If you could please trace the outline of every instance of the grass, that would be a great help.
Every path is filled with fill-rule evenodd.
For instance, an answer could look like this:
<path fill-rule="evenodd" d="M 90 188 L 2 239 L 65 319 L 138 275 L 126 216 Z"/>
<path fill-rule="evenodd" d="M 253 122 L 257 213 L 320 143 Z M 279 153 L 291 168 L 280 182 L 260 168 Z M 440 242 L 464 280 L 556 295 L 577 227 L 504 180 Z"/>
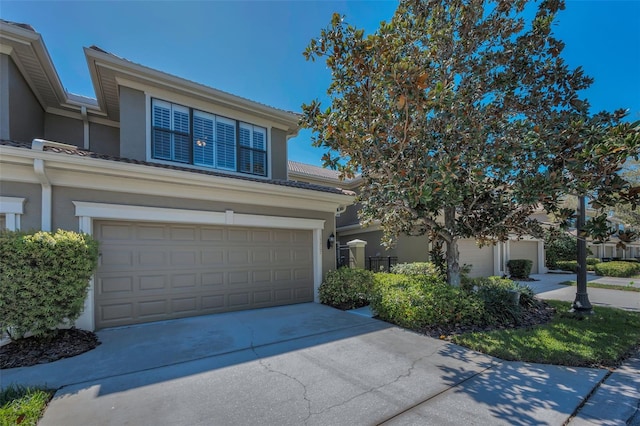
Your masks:
<path fill-rule="evenodd" d="M 53 395 L 53 391 L 45 389 L 24 387 L 22 386 L 11 385 L 0 392 L 0 426 L 16 425 L 27 426 L 35 426 L 45 410 L 47 404 Z"/>
<path fill-rule="evenodd" d="M 615 290 L 635 292 L 640 292 L 640 288 L 629 285 L 619 285 L 607 284 L 592 282 L 588 282 L 588 287 L 591 288 L 612 289 Z M 561 285 L 576 286 L 578 282 L 569 280 L 560 283 Z M 634 278 L 630 278 L 630 282 L 632 282 Z"/>
<path fill-rule="evenodd" d="M 593 315 L 578 317 L 568 313 L 570 302 L 548 301 L 557 311 L 553 320 L 547 324 L 525 329 L 509 329 L 486 332 L 467 333 L 451 338 L 455 343 L 506 360 L 513 360 L 557 365 L 599 367 L 614 367 L 640 345 L 640 313 L 611 308 L 599 307 L 595 309 Z"/>

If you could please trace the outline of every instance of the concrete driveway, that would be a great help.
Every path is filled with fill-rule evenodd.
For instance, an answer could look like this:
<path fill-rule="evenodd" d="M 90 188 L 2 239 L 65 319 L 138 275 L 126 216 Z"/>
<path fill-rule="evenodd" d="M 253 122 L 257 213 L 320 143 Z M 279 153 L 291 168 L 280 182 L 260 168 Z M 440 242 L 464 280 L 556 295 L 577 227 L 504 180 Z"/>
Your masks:
<path fill-rule="evenodd" d="M 310 303 L 282 307 L 185 319 L 102 331 L 98 333 L 103 345 L 82 355 L 48 364 L 0 371 L 1 384 L 45 384 L 59 389 L 41 421 L 40 425 L 264 425 L 445 424 L 494 425 L 563 424 L 604 375 L 605 370 L 504 362 L 443 341 L 412 333 L 376 320 Z"/>

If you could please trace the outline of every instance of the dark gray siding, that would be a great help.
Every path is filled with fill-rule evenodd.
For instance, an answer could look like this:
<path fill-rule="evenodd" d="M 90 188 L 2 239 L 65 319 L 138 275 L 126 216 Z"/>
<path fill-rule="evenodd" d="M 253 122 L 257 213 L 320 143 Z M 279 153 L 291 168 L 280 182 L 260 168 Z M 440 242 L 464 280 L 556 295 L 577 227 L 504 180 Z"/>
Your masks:
<path fill-rule="evenodd" d="M 117 127 L 108 126 L 89 122 L 89 136 L 90 150 L 98 153 L 116 156 L 120 156 L 120 143 L 119 139 L 120 133 L 120 129 Z"/>
<path fill-rule="evenodd" d="M 45 139 L 52 141 L 55 141 L 77 146 L 82 148 L 84 145 L 84 136 L 83 123 L 80 119 L 76 119 L 48 113 L 45 116 Z"/>
<path fill-rule="evenodd" d="M 10 132 L 9 136 L 13 141 L 29 142 L 36 138 L 43 138 L 45 133 L 44 130 L 44 110 L 33 93 L 17 67 L 10 58 L 2 60 L 7 60 L 7 69 L 8 73 L 9 119 Z M 4 54 L 2 58 L 7 58 Z"/>

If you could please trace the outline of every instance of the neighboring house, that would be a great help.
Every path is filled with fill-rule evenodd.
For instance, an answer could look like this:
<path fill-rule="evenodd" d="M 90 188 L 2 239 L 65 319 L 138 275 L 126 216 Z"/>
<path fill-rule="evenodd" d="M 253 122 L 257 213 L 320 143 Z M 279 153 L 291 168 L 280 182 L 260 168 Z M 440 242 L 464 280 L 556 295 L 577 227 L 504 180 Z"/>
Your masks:
<path fill-rule="evenodd" d="M 40 35 L 27 25 L 0 21 L 0 226 L 10 229 L 35 230 L 67 229 L 89 233 L 100 241 L 99 266 L 90 284 L 84 312 L 75 325 L 90 330 L 100 328 L 205 314 L 313 301 L 324 274 L 336 266 L 334 251 L 327 249 L 327 240 L 335 231 L 335 214 L 353 202 L 353 193 L 332 187 L 330 181 L 313 184 L 290 181 L 287 177 L 287 140 L 298 133 L 299 114 L 270 107 L 124 60 L 95 46 L 84 50 L 97 99 L 66 93 Z"/>
<path fill-rule="evenodd" d="M 388 263 L 384 260 L 392 256 L 398 263 L 424 261 L 428 261 L 429 240 L 427 236 L 412 237 L 404 235 L 399 236 L 394 247 L 388 250 L 381 245 L 382 231 L 380 226 L 375 225 L 364 228 L 360 225 L 357 214 L 358 204 L 347 207 L 337 218 L 337 240 L 342 247 L 352 240 L 361 240 L 366 242 L 365 253 L 369 265 L 386 267 Z M 515 237 L 506 242 L 480 248 L 474 239 L 459 239 L 460 264 L 472 265 L 470 276 L 475 277 L 507 274 L 506 263 L 511 259 L 528 259 L 532 261 L 532 274 L 546 273 L 544 257 L 544 241 L 528 237 L 520 239 Z M 335 186 L 339 186 L 357 193 L 362 181 L 357 175 L 354 179 L 340 180 L 338 172 L 315 166 L 289 161 L 289 178 L 303 182 Z M 540 212 L 538 220 L 546 220 L 546 215 Z"/>
<path fill-rule="evenodd" d="M 611 232 L 615 232 L 616 234 L 611 236 L 608 241 L 600 244 L 596 244 L 591 241 L 586 242 L 588 249 L 592 251 L 590 256 L 603 260 L 628 259 L 636 259 L 640 260 L 640 238 L 630 242 L 622 242 L 617 233 L 626 230 L 630 228 L 611 211 L 606 219 L 611 226 Z M 595 213 L 588 209 L 586 210 L 587 218 L 591 214 Z M 572 230 L 575 236 L 575 229 Z"/>

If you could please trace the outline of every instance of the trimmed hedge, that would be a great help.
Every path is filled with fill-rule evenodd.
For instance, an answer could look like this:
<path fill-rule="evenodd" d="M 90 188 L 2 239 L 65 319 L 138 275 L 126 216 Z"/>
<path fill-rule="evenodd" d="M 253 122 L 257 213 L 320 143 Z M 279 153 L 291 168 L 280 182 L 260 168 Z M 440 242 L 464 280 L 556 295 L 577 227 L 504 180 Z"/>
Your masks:
<path fill-rule="evenodd" d="M 619 261 L 613 261 L 611 262 L 605 262 L 597 264 L 594 267 L 595 273 L 600 276 L 619 277 L 628 278 L 640 274 L 640 263 Z"/>
<path fill-rule="evenodd" d="M 578 267 L 578 263 L 575 259 L 570 261 L 557 261 L 555 266 L 559 269 L 564 271 L 577 272 Z"/>
<path fill-rule="evenodd" d="M 470 325 L 483 325 L 487 319 L 482 302 L 479 298 L 470 296 L 460 288 L 451 286 L 437 276 L 376 273 L 374 281 L 374 286 L 371 299 L 371 307 L 380 319 L 411 329 L 419 329 L 433 325 L 461 324 Z"/>
<path fill-rule="evenodd" d="M 369 304 L 369 298 L 373 284 L 373 272 L 361 269 L 353 269 L 346 267 L 341 268 L 328 272 L 325 279 L 319 288 L 319 296 L 321 303 L 343 310 L 357 308 L 365 306 Z"/>
<path fill-rule="evenodd" d="M 577 272 L 578 267 L 578 263 L 575 259 L 570 261 L 556 261 L 556 267 L 561 270 L 566 271 Z M 587 258 L 586 261 L 588 271 L 593 271 L 596 264 L 600 264 L 600 260 L 596 258 Z"/>
<path fill-rule="evenodd" d="M 24 337 L 25 333 L 30 332 L 35 336 L 45 336 L 66 321 L 73 322 L 82 312 L 90 278 L 97 266 L 98 252 L 98 243 L 88 235 L 67 231 L 59 230 L 54 233 L 41 231 L 32 234 L 10 231 L 0 231 L 0 330 L 7 333 L 13 339 Z"/>
<path fill-rule="evenodd" d="M 532 268 L 533 262 L 527 259 L 512 259 L 507 262 L 507 266 L 509 270 L 511 277 L 524 279 L 529 277 Z"/>
<path fill-rule="evenodd" d="M 440 272 L 436 265 L 430 262 L 414 262 L 412 263 L 403 263 L 397 264 L 391 267 L 391 273 L 397 274 L 412 275 L 439 275 Z"/>

